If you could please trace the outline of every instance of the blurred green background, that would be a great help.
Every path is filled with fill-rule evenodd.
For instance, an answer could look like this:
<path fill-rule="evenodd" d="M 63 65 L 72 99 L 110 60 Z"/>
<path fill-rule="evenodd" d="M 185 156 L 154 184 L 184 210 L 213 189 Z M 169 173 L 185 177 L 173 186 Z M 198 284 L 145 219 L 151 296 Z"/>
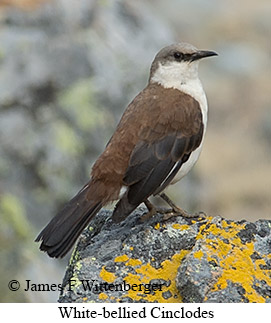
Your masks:
<path fill-rule="evenodd" d="M 216 50 L 220 56 L 201 63 L 200 74 L 209 100 L 209 124 L 203 151 L 197 166 L 184 180 L 168 190 L 170 196 L 184 208 L 190 211 L 202 210 L 209 215 L 219 215 L 232 219 L 246 219 L 254 221 L 260 218 L 271 219 L 271 40 L 271 0 L 250 1 L 196 0 L 139 0 L 135 1 L 113 0 L 0 0 L 0 238 L 0 302 L 48 302 L 57 300 L 59 292 L 25 292 L 26 280 L 30 279 L 34 283 L 61 283 L 68 257 L 63 260 L 52 260 L 38 250 L 38 245 L 33 242 L 38 233 L 64 203 L 74 195 L 87 180 L 93 163 L 110 137 L 125 107 L 146 84 L 151 61 L 158 50 L 164 46 L 176 41 L 187 41 L 201 49 Z M 8 289 L 8 281 L 16 278 L 21 284 L 21 289 L 15 293 Z"/>

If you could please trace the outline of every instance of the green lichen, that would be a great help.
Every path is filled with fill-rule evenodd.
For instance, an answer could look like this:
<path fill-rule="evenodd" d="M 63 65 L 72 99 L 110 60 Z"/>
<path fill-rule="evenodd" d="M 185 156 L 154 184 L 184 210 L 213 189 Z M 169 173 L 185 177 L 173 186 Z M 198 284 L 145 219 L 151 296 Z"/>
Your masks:
<path fill-rule="evenodd" d="M 27 219 L 23 205 L 18 197 L 14 195 L 10 194 L 2 194 L 0 201 L 0 211 L 2 219 L 1 220 L 1 224 L 2 230 L 6 224 L 9 229 L 13 230 L 17 237 L 24 239 L 28 239 L 30 232 L 30 225 Z"/>
<path fill-rule="evenodd" d="M 92 80 L 90 79 L 85 79 L 77 82 L 71 87 L 61 93 L 59 97 L 59 103 L 65 111 L 69 113 L 80 129 L 88 131 L 93 128 L 104 124 L 106 119 L 106 114 L 101 107 L 97 102 L 95 98 L 95 92 Z"/>

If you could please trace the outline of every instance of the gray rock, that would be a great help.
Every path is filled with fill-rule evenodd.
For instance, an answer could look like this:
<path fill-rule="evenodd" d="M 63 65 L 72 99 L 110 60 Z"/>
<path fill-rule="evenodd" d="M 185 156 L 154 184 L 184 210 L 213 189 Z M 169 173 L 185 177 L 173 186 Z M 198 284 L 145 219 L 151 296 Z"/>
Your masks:
<path fill-rule="evenodd" d="M 140 219 L 147 210 L 139 208 L 120 224 L 114 224 L 111 219 L 111 211 L 102 210 L 84 231 L 80 238 L 72 256 L 63 281 L 63 289 L 58 302 L 270 302 L 271 296 L 270 230 L 271 221 L 265 220 L 258 221 L 254 224 L 244 221 L 235 222 L 218 217 L 210 217 L 195 219 L 185 219 L 181 217 L 173 217 L 167 220 L 163 220 L 163 216 L 158 214 L 142 223 Z"/>

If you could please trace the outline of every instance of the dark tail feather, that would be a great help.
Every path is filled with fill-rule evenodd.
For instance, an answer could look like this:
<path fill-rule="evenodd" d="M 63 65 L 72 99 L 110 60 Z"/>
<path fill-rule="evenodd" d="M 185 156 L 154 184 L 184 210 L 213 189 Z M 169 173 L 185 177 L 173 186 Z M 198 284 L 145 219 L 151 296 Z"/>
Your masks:
<path fill-rule="evenodd" d="M 81 233 L 93 216 L 95 216 L 102 207 L 102 203 L 95 203 L 87 198 L 88 183 L 73 199 L 69 201 L 65 207 L 54 217 L 38 236 L 35 241 L 37 242 L 41 241 L 40 250 L 47 252 L 50 257 L 54 257 L 56 258 L 65 256 L 66 254 L 71 248 Z"/>
<path fill-rule="evenodd" d="M 129 202 L 128 199 L 128 192 L 126 192 L 116 205 L 112 216 L 112 220 L 116 223 L 118 223 L 124 220 L 130 213 L 136 209 L 139 204 L 134 205 Z"/>

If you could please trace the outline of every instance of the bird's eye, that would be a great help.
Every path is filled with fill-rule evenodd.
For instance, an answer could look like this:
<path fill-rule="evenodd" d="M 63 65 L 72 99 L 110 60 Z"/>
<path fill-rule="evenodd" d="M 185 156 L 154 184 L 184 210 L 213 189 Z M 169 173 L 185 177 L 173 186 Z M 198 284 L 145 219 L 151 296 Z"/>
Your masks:
<path fill-rule="evenodd" d="M 175 59 L 179 61 L 183 58 L 183 54 L 180 52 L 174 52 L 174 54 L 173 54 Z"/>

